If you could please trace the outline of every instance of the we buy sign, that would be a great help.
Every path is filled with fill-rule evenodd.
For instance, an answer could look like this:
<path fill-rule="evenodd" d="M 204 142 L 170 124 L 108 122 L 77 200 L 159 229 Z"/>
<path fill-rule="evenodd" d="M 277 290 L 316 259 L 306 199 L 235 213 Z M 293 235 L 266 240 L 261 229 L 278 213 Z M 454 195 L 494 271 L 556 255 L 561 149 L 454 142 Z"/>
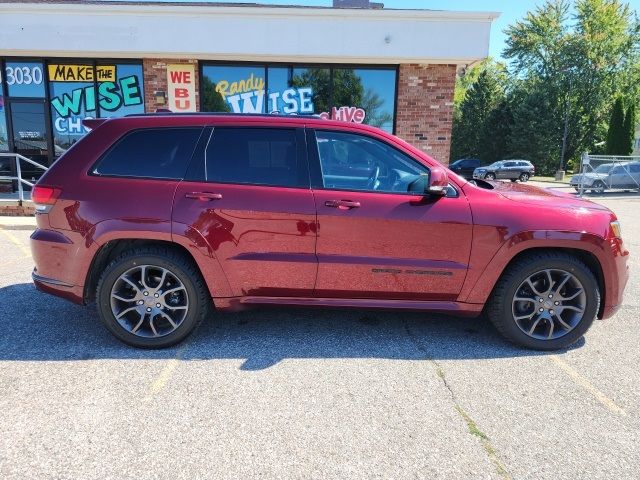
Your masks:
<path fill-rule="evenodd" d="M 173 64 L 167 66 L 167 72 L 168 106 L 171 111 L 178 112 L 196 112 L 195 86 L 195 69 L 194 65 L 184 64 Z"/>

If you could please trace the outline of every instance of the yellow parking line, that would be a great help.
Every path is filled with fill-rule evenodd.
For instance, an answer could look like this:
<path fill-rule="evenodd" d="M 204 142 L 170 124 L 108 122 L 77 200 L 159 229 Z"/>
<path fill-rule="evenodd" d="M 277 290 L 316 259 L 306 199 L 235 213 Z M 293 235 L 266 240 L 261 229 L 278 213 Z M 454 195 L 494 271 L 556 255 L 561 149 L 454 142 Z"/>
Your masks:
<path fill-rule="evenodd" d="M 175 358 L 169 360 L 165 366 L 150 385 L 148 386 L 146 395 L 144 398 L 144 402 L 149 402 L 164 388 L 171 378 L 175 370 L 184 356 L 187 346 L 185 343 L 178 351 Z"/>
<path fill-rule="evenodd" d="M 18 247 L 24 255 L 26 259 L 27 258 L 32 256 L 30 249 L 23 244 L 17 237 L 8 231 L 0 228 L 0 232 L 8 239 Z"/>
<path fill-rule="evenodd" d="M 603 393 L 599 390 L 588 380 L 580 374 L 561 358 L 552 355 L 552 356 L 547 357 L 565 372 L 577 384 L 589 392 L 602 404 L 613 413 L 620 415 L 626 415 L 626 412 Z"/>

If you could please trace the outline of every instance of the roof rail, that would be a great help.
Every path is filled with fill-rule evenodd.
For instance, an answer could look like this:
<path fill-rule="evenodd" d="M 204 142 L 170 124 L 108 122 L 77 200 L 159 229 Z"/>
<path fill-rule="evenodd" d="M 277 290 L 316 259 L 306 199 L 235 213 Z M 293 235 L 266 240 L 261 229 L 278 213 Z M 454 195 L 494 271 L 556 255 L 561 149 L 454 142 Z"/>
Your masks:
<path fill-rule="evenodd" d="M 300 115 L 296 114 L 268 113 L 241 113 L 219 112 L 182 112 L 156 111 L 158 112 L 150 113 L 129 114 L 125 117 L 170 116 L 227 116 L 234 117 L 232 116 L 253 117 L 289 117 L 304 118 L 317 119 L 322 118 L 316 114 L 306 114 Z"/>

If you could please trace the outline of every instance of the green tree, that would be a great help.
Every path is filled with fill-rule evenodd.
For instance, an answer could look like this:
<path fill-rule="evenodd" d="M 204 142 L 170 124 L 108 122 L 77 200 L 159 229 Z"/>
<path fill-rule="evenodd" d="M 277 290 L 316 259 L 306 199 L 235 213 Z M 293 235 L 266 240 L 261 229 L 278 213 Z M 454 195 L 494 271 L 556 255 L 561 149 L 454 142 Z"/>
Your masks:
<path fill-rule="evenodd" d="M 634 149 L 635 138 L 636 128 L 636 119 L 635 104 L 631 103 L 628 107 L 626 111 L 623 130 L 625 135 L 622 151 L 624 155 L 631 155 Z"/>
<path fill-rule="evenodd" d="M 559 162 L 564 119 L 568 114 L 569 123 L 566 160 L 577 157 L 584 151 L 592 151 L 606 136 L 611 99 L 624 93 L 635 103 L 638 94 L 640 37 L 639 23 L 628 6 L 619 0 L 577 0 L 572 4 L 565 0 L 549 0 L 505 31 L 508 37 L 504 56 L 511 60 L 510 68 L 511 78 L 517 80 L 517 96 L 533 107 L 535 102 L 525 100 L 527 94 L 538 100 L 544 99 L 545 110 L 537 110 L 544 117 L 536 120 L 536 125 L 545 131 L 532 131 L 527 136 L 530 140 L 528 147 L 522 138 L 512 140 L 521 151 L 528 151 L 531 158 L 537 158 L 546 167 Z M 526 112 L 514 113 L 514 123 L 531 120 Z M 528 125 L 516 125 L 513 131 L 526 132 Z M 549 151 L 547 140 L 557 147 L 557 151 Z"/>
<path fill-rule="evenodd" d="M 454 117 L 451 154 L 452 159 L 468 157 L 480 157 L 487 134 L 491 134 L 484 126 L 493 110 L 503 98 L 503 93 L 496 77 L 488 70 L 484 70 L 479 74 L 477 79 L 469 88 L 459 108 L 459 114 Z"/>
<path fill-rule="evenodd" d="M 216 84 L 204 75 L 201 79 L 203 83 L 203 98 L 202 103 L 204 112 L 231 112 L 231 107 L 224 99 L 220 93 L 216 92 Z"/>
<path fill-rule="evenodd" d="M 607 134 L 605 152 L 609 155 L 623 155 L 626 153 L 623 153 L 625 140 L 625 120 L 623 100 L 620 96 L 615 101 L 612 111 Z"/>

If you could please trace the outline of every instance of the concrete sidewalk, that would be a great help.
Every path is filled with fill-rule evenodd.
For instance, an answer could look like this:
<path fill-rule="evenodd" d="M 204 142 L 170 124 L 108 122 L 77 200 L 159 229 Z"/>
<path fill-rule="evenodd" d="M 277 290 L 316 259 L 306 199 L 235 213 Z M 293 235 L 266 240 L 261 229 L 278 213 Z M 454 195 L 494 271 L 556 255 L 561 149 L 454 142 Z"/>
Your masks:
<path fill-rule="evenodd" d="M 36 220 L 34 216 L 0 216 L 0 229 L 7 230 L 34 230 L 36 227 Z"/>

